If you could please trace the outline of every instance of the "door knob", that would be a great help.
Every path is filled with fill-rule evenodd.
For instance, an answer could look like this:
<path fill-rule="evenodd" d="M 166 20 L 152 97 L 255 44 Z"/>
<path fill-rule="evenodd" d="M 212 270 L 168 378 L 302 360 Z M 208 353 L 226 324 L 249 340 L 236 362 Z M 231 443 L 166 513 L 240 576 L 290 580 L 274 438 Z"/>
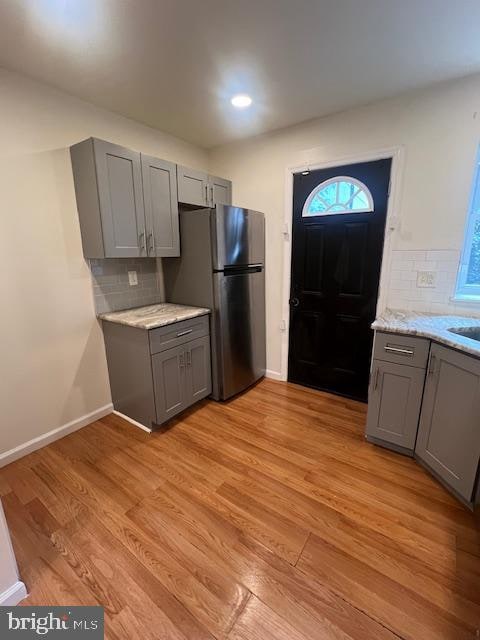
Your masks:
<path fill-rule="evenodd" d="M 293 298 L 291 298 L 289 302 L 292 307 L 298 307 L 300 303 L 299 299 L 295 297 Z"/>

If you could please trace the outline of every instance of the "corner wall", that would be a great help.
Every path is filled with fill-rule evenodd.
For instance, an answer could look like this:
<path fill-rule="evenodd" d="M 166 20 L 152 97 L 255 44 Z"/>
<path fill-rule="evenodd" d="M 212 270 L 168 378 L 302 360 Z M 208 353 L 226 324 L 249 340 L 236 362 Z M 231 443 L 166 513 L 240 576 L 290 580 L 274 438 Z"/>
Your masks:
<path fill-rule="evenodd" d="M 180 140 L 89 104 L 10 72 L 0 70 L 0 209 L 1 213 L 0 258 L 1 269 L 0 288 L 1 311 L 0 386 L 0 455 L 27 442 L 42 436 L 65 425 L 72 429 L 83 425 L 82 418 L 107 407 L 111 403 L 102 332 L 95 315 L 90 272 L 83 257 L 68 146 L 90 136 L 96 136 L 146 153 L 201 169 L 207 169 L 207 156 L 204 151 Z"/>
<path fill-rule="evenodd" d="M 267 288 L 267 368 L 274 374 L 281 371 L 282 272 L 284 248 L 283 229 L 285 206 L 286 167 L 333 161 L 338 158 L 364 154 L 381 149 L 402 146 L 404 150 L 404 165 L 398 211 L 399 225 L 392 238 L 394 251 L 418 251 L 426 256 L 427 251 L 451 252 L 458 257 L 461 248 L 477 149 L 480 138 L 480 77 L 477 75 L 380 102 L 211 150 L 210 155 L 210 172 L 233 180 L 233 203 L 265 212 L 267 220 L 266 274 Z M 387 305 L 407 301 L 411 309 L 480 315 L 480 306 L 459 307 L 449 301 L 454 287 L 450 276 L 438 278 L 441 288 L 434 293 L 417 293 L 412 285 L 400 284 L 410 289 L 408 299 L 399 295 L 399 275 L 392 272 L 391 281 L 381 283 L 387 290 Z M 410 262 L 397 254 L 398 262 Z"/>

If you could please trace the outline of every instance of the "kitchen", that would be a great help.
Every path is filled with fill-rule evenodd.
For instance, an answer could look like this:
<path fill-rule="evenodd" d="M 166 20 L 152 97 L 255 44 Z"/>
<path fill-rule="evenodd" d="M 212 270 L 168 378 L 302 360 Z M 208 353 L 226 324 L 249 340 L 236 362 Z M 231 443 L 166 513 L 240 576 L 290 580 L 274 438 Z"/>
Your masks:
<path fill-rule="evenodd" d="M 113 637 L 131 637 L 136 624 L 145 636 L 162 637 L 337 637 L 473 637 L 480 624 L 478 594 L 478 523 L 472 514 L 478 489 L 478 442 L 475 429 L 476 405 L 467 405 L 478 393 L 478 347 L 471 329 L 480 326 L 478 304 L 456 295 L 474 194 L 480 130 L 477 119 L 479 76 L 451 77 L 373 99 L 315 118 L 232 140 L 215 138 L 203 123 L 177 137 L 165 126 L 148 126 L 108 105 L 98 88 L 98 100 L 57 87 L 32 68 L 28 76 L 6 58 L 2 72 L 2 209 L 15 215 L 4 217 L 4 262 L 9 275 L 2 284 L 9 313 L 4 315 L 4 374 L 0 494 L 29 605 L 94 604 L 105 606 L 106 632 Z M 391 162 L 374 309 L 361 320 L 371 347 L 358 370 L 358 390 L 349 394 L 310 377 L 330 374 L 311 357 L 303 368 L 291 365 L 299 343 L 291 339 L 297 317 L 326 313 L 311 287 L 302 288 L 298 307 L 292 306 L 292 263 L 298 249 L 293 205 L 300 181 L 306 186 L 295 220 L 318 228 L 323 216 L 301 216 L 307 199 L 323 181 L 352 173 L 326 174 L 336 168 L 385 161 Z M 225 344 L 217 342 L 214 296 L 204 302 L 196 285 L 181 300 L 179 265 L 193 255 L 202 267 L 209 261 L 212 218 L 231 204 L 236 211 L 263 213 L 266 252 L 242 263 L 265 281 L 265 359 L 227 401 L 211 399 L 209 367 L 221 371 Z M 150 238 L 148 221 L 159 199 L 142 198 L 146 237 L 134 238 L 145 254 L 105 257 L 100 251 L 122 250 L 105 237 L 104 211 L 93 206 L 87 233 L 70 148 L 89 139 L 130 151 L 130 158 L 144 158 L 159 179 L 152 184 L 164 197 L 168 186 L 171 227 L 163 219 Z M 203 315 L 176 319 L 202 325 L 177 327 L 175 368 L 161 343 L 169 324 L 142 329 L 96 317 L 162 303 L 207 309 Z M 248 132 L 261 99 L 249 86 L 229 91 L 227 115 Z M 187 387 L 173 382 L 183 354 L 185 386 L 194 357 L 202 383 L 190 405 L 174 394 Z M 343 334 L 326 333 L 343 362 L 331 365 L 348 378 L 352 322 Z M 434 450 L 419 438 L 436 414 L 442 430 Z M 249 90 L 254 104 L 238 112 L 229 104 L 232 93 Z M 126 358 L 128 329 L 139 338 L 140 351 Z M 143 398 L 142 413 L 128 408 L 136 384 Z M 377 210 L 336 215 L 347 225 L 354 214 L 367 222 Z M 155 397 L 161 387 L 171 394 L 159 413 Z M 243 345 L 230 361 L 253 363 Z M 345 398 L 364 394 L 370 378 L 370 403 Z M 121 206 L 127 201 L 128 184 L 120 178 Z M 190 337 L 196 345 L 215 344 L 215 349 L 189 350 Z M 95 199 L 103 186 L 89 184 L 88 197 Z M 437 16 L 430 28 L 441 29 L 447 17 Z M 130 545 L 125 523 L 141 547 Z M 188 238 L 189 219 L 200 227 Z M 162 373 L 169 388 L 153 382 Z M 317 357 L 329 346 L 310 350 Z M 353 307 L 341 313 L 356 318 Z M 360 181 L 375 193 L 366 176 Z M 85 250 L 89 241 L 100 253 Z"/>

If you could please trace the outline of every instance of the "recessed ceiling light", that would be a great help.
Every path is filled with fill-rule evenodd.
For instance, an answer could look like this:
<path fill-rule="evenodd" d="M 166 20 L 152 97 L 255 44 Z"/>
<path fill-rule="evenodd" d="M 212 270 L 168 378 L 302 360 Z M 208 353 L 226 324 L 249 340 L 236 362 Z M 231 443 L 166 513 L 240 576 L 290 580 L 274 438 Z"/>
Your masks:
<path fill-rule="evenodd" d="M 252 98 L 249 96 L 245 94 L 240 94 L 232 97 L 231 102 L 232 105 L 237 108 L 242 109 L 249 107 L 252 103 Z"/>

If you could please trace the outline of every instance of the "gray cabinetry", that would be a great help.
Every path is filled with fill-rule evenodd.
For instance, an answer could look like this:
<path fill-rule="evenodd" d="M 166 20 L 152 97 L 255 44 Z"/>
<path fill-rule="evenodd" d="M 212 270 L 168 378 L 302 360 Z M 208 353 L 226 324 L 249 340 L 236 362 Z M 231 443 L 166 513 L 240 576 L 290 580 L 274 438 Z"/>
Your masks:
<path fill-rule="evenodd" d="M 178 201 L 185 204 L 195 205 L 201 207 L 209 206 L 208 179 L 208 173 L 181 166 L 177 166 L 177 173 L 178 195 Z"/>
<path fill-rule="evenodd" d="M 232 205 L 232 185 L 231 181 L 221 178 L 213 176 L 209 176 L 210 194 L 212 205 L 221 204 Z"/>
<path fill-rule="evenodd" d="M 208 337 L 201 337 L 186 344 L 185 360 L 186 364 L 186 378 L 187 402 L 191 404 L 205 397 L 211 393 L 211 369 L 210 346 L 210 341 Z"/>
<path fill-rule="evenodd" d="M 375 337 L 373 358 L 370 383 L 366 436 L 368 440 L 379 443 L 412 456 L 414 450 L 421 408 L 426 366 L 429 349 L 429 341 L 421 338 L 377 333 Z"/>
<path fill-rule="evenodd" d="M 415 454 L 442 480 L 467 502 L 472 502 L 480 455 L 480 360 L 449 348 L 434 344 L 431 349 L 430 361 L 426 384 Z"/>
<path fill-rule="evenodd" d="M 209 175 L 205 172 L 178 166 L 177 171 L 178 195 L 178 201 L 184 204 L 200 207 L 213 207 L 217 204 L 231 204 L 232 200 L 232 188 L 231 181 L 214 176 Z"/>
<path fill-rule="evenodd" d="M 183 346 L 180 346 L 155 354 L 152 358 L 155 400 L 157 417 L 156 421 L 159 425 L 174 416 L 186 408 L 187 404 L 187 396 L 185 366 L 185 350 Z"/>
<path fill-rule="evenodd" d="M 141 159 L 146 226 L 148 255 L 152 257 L 174 257 L 180 255 L 179 223 L 176 176 L 176 164 L 141 154 Z"/>
<path fill-rule="evenodd" d="M 425 373 L 423 369 L 392 363 L 374 360 L 371 377 L 371 384 L 369 392 L 369 399 L 367 429 L 367 439 L 377 439 L 394 445 L 411 453 L 414 449 L 421 407 Z"/>
<path fill-rule="evenodd" d="M 71 158 L 84 255 L 88 258 L 179 256 L 178 216 L 176 182 L 176 166 L 171 164 L 101 140 L 91 138 L 70 147 Z"/>
<path fill-rule="evenodd" d="M 80 219 L 80 225 L 85 256 L 90 258 L 113 257 L 138 257 L 145 254 L 145 220 L 142 185 L 140 154 L 119 146 L 95 139 L 89 139 L 71 147 L 71 155 L 77 203 Z"/>
<path fill-rule="evenodd" d="M 165 422 L 196 402 L 211 394 L 211 368 L 209 318 L 205 315 L 148 331 L 130 326 L 104 321 L 104 333 L 111 390 L 114 408 L 121 413 L 150 428 Z"/>

